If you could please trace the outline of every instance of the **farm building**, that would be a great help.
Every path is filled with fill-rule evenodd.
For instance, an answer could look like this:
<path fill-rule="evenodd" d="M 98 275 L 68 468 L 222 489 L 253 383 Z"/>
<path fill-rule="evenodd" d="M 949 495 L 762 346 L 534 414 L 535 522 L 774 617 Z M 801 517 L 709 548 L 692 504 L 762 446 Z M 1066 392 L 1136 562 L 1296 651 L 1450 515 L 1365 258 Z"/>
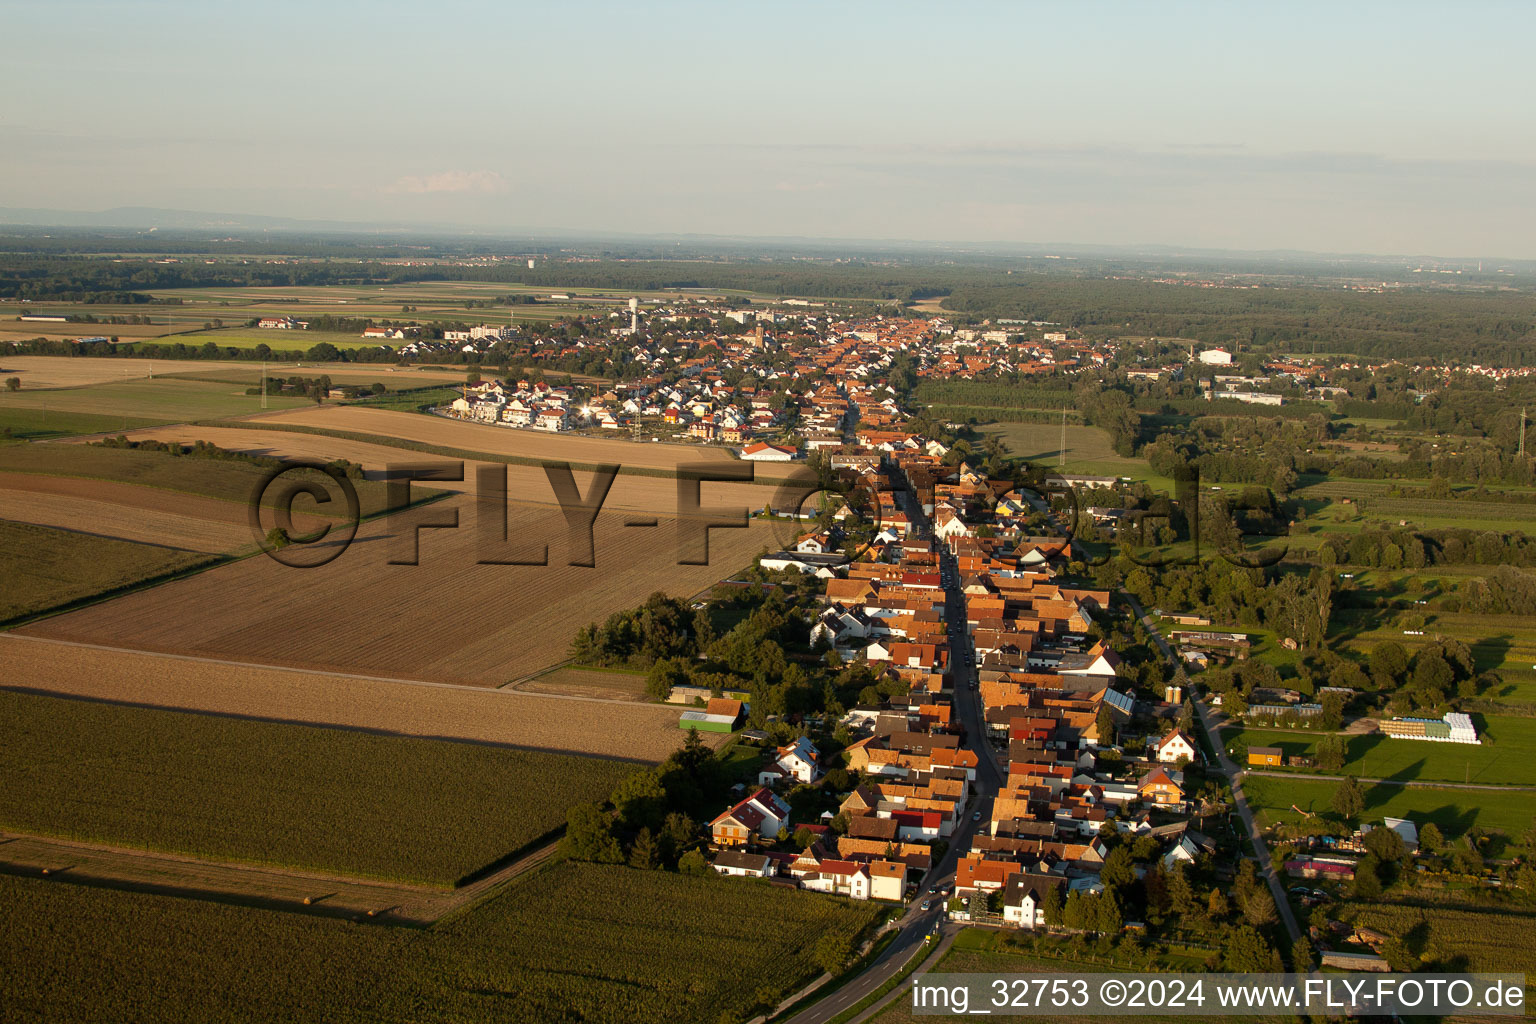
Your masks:
<path fill-rule="evenodd" d="M 702 732 L 729 733 L 734 731 L 738 716 L 723 714 L 712 714 L 706 710 L 690 710 L 682 712 L 679 722 L 679 729 L 696 729 Z"/>
<path fill-rule="evenodd" d="M 741 458 L 750 461 L 792 461 L 798 457 L 798 452 L 793 448 L 773 445 L 762 442 L 758 442 L 745 446 L 741 451 Z"/>
<path fill-rule="evenodd" d="M 1255 746 L 1248 749 L 1248 765 L 1253 766 L 1284 766 L 1286 757 L 1280 747 Z"/>
<path fill-rule="evenodd" d="M 1321 962 L 1323 967 L 1330 967 L 1346 971 L 1388 972 L 1391 968 L 1382 957 L 1377 954 L 1336 951 L 1324 951 Z"/>
<path fill-rule="evenodd" d="M 1355 861 L 1351 859 L 1328 857 L 1309 857 L 1287 861 L 1285 865 L 1286 872 L 1289 876 L 1311 879 L 1324 878 L 1344 881 L 1353 880 L 1355 873 Z"/>
<path fill-rule="evenodd" d="M 1397 738 L 1469 744 L 1480 744 L 1475 727 L 1470 717 L 1463 713 L 1452 712 L 1445 715 L 1442 719 L 1394 718 L 1380 723 L 1380 731 L 1390 737 Z"/>

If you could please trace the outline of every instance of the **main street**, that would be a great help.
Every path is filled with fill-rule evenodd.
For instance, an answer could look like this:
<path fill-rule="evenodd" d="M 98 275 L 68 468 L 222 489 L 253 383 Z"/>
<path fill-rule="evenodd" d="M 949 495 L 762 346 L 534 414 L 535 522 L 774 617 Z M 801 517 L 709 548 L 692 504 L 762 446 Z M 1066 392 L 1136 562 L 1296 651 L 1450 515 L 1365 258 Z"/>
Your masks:
<path fill-rule="evenodd" d="M 965 732 L 964 746 L 976 753 L 978 761 L 975 794 L 953 835 L 948 838 L 948 849 L 931 870 L 918 893 L 899 920 L 897 938 L 859 975 L 790 1020 L 786 1024 L 822 1024 L 862 1001 L 902 971 L 925 938 L 943 926 L 945 895 L 929 895 L 931 887 L 951 892 L 960 851 L 968 849 L 978 821 L 989 822 L 992 802 L 1001 786 L 1002 775 L 986 736 L 985 719 L 978 692 L 970 687 L 975 678 L 956 558 L 940 547 L 940 570 L 946 597 L 950 681 L 953 688 L 953 703 Z M 920 538 L 932 541 L 931 525 L 911 490 L 898 490 L 898 500 Z"/>

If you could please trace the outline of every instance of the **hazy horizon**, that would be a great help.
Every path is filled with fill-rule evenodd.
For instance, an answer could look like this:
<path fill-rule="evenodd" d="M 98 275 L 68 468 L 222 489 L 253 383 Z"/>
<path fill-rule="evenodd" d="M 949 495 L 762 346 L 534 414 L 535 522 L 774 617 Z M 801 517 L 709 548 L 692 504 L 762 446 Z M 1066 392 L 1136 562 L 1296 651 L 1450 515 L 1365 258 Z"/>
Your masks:
<path fill-rule="evenodd" d="M 268 6 L 258 24 L 234 9 L 177 2 L 118 5 L 24 1 L 8 12 L 15 39 L 68 40 L 67 63 L 48 45 L 8 59 L 0 76 L 11 102 L 0 119 L 0 202 L 7 207 L 86 211 L 146 207 L 364 224 L 479 226 L 484 232 L 841 239 L 987 245 L 1067 245 L 1536 259 L 1536 144 L 1517 105 L 1536 92 L 1536 73 L 1522 52 L 1536 9 L 1508 3 L 1447 8 L 1413 4 L 1297 5 L 1265 10 L 1212 5 L 922 8 L 899 5 L 638 8 L 592 3 L 523 10 L 484 3 Z"/>

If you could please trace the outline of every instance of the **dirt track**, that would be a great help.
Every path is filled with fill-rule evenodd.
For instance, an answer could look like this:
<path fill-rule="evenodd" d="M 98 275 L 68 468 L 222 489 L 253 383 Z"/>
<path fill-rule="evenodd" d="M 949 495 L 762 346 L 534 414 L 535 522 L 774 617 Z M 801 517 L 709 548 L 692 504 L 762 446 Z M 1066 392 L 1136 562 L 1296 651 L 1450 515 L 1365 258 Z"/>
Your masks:
<path fill-rule="evenodd" d="M 264 719 L 353 728 L 392 734 L 450 739 L 654 761 L 659 761 L 681 745 L 677 708 L 616 701 L 598 701 L 409 680 L 287 670 L 273 667 L 52 642 L 11 633 L 0 635 L 0 685 L 116 702 Z"/>

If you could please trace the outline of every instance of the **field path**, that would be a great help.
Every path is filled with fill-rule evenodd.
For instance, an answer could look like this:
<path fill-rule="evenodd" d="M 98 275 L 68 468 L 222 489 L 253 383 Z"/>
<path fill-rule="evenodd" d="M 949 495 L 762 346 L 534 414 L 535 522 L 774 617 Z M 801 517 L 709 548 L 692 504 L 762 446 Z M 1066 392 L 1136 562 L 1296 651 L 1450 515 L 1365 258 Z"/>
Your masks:
<path fill-rule="evenodd" d="M 565 694 L 533 693 L 349 673 L 291 669 L 216 658 L 153 653 L 8 633 L 0 637 L 0 685 L 17 689 L 142 706 L 441 739 L 660 762 L 680 745 L 679 708 Z"/>
<path fill-rule="evenodd" d="M 0 832 L 0 872 L 35 877 L 46 875 L 64 883 L 88 884 L 320 915 L 366 919 L 371 911 L 379 923 L 429 924 L 448 913 L 482 899 L 517 876 L 541 864 L 555 852 L 557 842 L 549 841 L 478 879 L 451 891 L 270 867 L 208 861 L 181 855 L 117 847 L 17 833 Z"/>

